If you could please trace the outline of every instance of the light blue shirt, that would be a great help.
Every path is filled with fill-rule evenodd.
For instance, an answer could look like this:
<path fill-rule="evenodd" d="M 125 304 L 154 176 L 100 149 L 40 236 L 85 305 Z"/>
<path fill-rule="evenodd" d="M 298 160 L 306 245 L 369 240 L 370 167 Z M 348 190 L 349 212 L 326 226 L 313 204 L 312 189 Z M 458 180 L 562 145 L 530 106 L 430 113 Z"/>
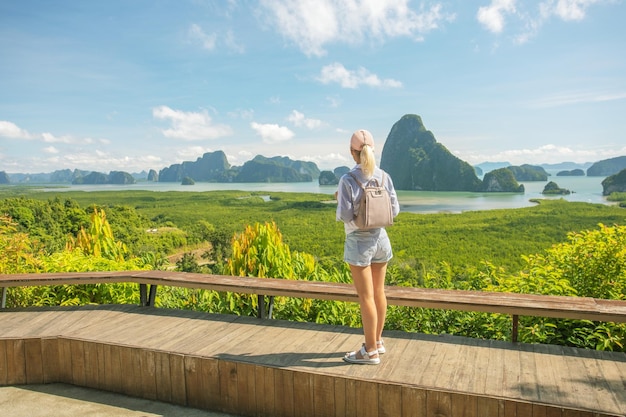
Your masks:
<path fill-rule="evenodd" d="M 361 187 L 350 174 L 345 174 L 340 178 L 338 186 L 336 220 L 344 222 L 346 235 L 358 229 L 354 221 L 355 213 L 357 213 L 359 208 L 359 203 L 363 194 L 363 190 Z M 384 187 L 389 193 L 392 206 L 392 211 L 394 218 L 399 213 L 400 208 L 395 189 L 391 177 L 386 173 Z M 383 175 L 383 170 L 377 167 L 375 168 L 374 175 L 369 179 L 366 178 L 359 163 L 350 172 L 354 174 L 363 185 L 374 179 L 378 180 L 379 185 L 382 181 Z"/>

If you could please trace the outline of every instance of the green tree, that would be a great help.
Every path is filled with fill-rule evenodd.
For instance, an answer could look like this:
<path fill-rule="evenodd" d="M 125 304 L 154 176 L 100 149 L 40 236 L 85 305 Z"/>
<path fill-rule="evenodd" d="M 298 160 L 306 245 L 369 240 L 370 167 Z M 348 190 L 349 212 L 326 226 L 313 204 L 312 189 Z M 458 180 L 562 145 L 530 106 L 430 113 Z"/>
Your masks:
<path fill-rule="evenodd" d="M 289 246 L 283 242 L 283 237 L 275 222 L 262 224 L 258 223 L 247 226 L 244 232 L 234 236 L 232 244 L 232 254 L 228 262 L 229 271 L 232 275 L 294 279 L 292 264 L 291 253 Z"/>
<path fill-rule="evenodd" d="M 180 259 L 176 262 L 177 270 L 182 272 L 201 273 L 201 268 L 196 259 L 193 253 L 186 252 Z"/>
<path fill-rule="evenodd" d="M 574 295 L 588 297 L 626 300 L 626 226 L 606 226 L 599 223 L 599 229 L 568 233 L 566 242 L 557 244 L 546 250 L 544 254 L 529 255 L 524 257 L 526 265 L 519 274 L 511 279 L 499 282 L 507 291 L 560 295 Z"/>
<path fill-rule="evenodd" d="M 579 296 L 622 300 L 626 299 L 626 226 L 616 226 L 610 227 L 600 224 L 599 229 L 568 233 L 568 241 L 553 246 L 542 254 L 525 256 L 526 267 L 518 274 L 508 275 L 495 273 L 485 278 L 491 283 L 484 289 L 490 291 L 503 291 L 568 296 Z M 525 317 L 520 319 L 520 340 L 524 342 L 562 344 L 602 350 L 623 350 L 626 337 L 626 323 L 599 323 L 587 321 L 563 320 L 535 317 Z"/>
<path fill-rule="evenodd" d="M 119 261 L 123 261 L 128 252 L 126 245 L 122 242 L 115 240 L 111 227 L 106 218 L 106 214 L 104 210 L 99 210 L 94 207 L 90 225 L 88 230 L 84 228 L 81 229 L 76 239 L 71 239 L 68 243 L 68 249 L 79 248 L 86 254 Z"/>
<path fill-rule="evenodd" d="M 40 263 L 38 259 L 40 253 L 36 250 L 27 233 L 17 232 L 17 224 L 9 216 L 0 216 L 0 252 L 3 256 L 0 256 L 0 273 L 4 274 L 36 272 Z"/>

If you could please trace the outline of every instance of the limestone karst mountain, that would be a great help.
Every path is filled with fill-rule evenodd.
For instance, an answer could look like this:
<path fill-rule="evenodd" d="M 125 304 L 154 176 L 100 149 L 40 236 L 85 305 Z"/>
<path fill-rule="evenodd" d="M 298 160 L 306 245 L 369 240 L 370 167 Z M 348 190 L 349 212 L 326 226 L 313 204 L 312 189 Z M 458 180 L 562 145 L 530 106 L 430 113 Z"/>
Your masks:
<path fill-rule="evenodd" d="M 612 158 L 603 160 L 596 162 L 590 166 L 587 170 L 587 176 L 610 176 L 618 173 L 626 168 L 626 156 L 619 156 L 621 157 Z"/>
<path fill-rule="evenodd" d="M 394 124 L 386 140 L 381 157 L 381 168 L 388 172 L 393 179 L 396 189 L 403 190 L 452 191 L 478 191 L 481 187 L 482 182 L 477 176 L 473 167 L 468 163 L 451 154 L 446 147 L 437 142 L 432 132 L 426 129 L 423 124 L 420 115 L 407 114 Z"/>

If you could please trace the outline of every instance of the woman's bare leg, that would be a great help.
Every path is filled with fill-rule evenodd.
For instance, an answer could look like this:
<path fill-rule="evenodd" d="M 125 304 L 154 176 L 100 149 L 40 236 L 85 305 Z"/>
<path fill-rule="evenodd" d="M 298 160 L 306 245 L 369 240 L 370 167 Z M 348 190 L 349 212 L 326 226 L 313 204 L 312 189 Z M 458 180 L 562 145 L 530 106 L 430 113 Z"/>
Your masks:
<path fill-rule="evenodd" d="M 365 339 L 365 344 L 366 352 L 370 352 L 375 350 L 376 346 L 378 322 L 378 313 L 375 301 L 375 295 L 374 282 L 372 273 L 373 271 L 371 266 L 364 267 L 360 266 L 350 265 L 353 280 L 359 299 L 361 317 Z M 378 355 L 371 355 L 375 357 Z"/>
<path fill-rule="evenodd" d="M 373 287 L 374 299 L 377 314 L 376 327 L 376 341 L 381 341 L 386 318 L 387 302 L 384 285 L 385 285 L 385 280 L 387 265 L 387 263 L 372 263 L 371 266 Z"/>

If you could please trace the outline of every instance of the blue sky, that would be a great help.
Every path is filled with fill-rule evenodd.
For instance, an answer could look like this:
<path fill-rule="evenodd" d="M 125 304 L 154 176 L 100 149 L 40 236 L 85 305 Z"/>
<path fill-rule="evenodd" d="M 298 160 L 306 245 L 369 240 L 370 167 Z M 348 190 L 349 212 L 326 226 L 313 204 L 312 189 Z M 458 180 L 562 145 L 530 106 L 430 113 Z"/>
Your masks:
<path fill-rule="evenodd" d="M 626 154 L 626 6 L 623 0 L 458 0 L 454 1 L 362 0 L 126 0 L 92 1 L 0 0 L 0 171 L 32 173 L 66 169 L 142 171 L 196 159 L 206 152 L 224 150 L 231 165 L 240 165 L 257 155 L 280 156 L 316 162 L 321 170 L 351 164 L 348 145 L 351 132 L 364 127 L 374 134 L 378 158 L 391 128 L 404 114 L 418 114 L 440 143 L 466 162 L 507 161 L 515 165 L 525 163 L 592 162 Z"/>

